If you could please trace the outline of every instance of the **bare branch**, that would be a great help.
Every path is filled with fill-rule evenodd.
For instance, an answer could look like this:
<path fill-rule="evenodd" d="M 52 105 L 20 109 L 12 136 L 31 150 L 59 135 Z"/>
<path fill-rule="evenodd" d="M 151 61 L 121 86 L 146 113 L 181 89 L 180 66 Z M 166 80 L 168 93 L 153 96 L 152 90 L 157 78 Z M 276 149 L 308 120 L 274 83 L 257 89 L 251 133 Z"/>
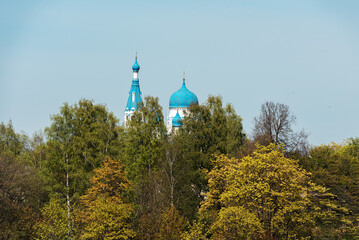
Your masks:
<path fill-rule="evenodd" d="M 299 133 L 295 133 L 291 127 L 296 123 L 296 118 L 290 111 L 288 106 L 284 104 L 270 102 L 268 101 L 261 105 L 261 111 L 259 116 L 254 118 L 255 125 L 253 131 L 253 140 L 263 145 L 267 145 L 271 143 L 280 144 L 284 144 L 287 152 L 289 153 L 297 151 L 302 154 L 306 154 L 308 149 L 308 144 L 307 139 L 308 135 L 303 130 Z"/>

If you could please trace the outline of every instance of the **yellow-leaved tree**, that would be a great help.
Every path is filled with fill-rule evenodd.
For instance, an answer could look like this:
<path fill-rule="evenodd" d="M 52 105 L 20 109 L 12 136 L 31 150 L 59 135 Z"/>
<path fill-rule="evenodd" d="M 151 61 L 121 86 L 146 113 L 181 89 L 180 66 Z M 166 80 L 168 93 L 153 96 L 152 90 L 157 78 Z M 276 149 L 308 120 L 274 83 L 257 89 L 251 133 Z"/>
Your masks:
<path fill-rule="evenodd" d="M 285 157 L 283 148 L 274 144 L 265 147 L 257 145 L 257 149 L 250 155 L 241 159 L 229 158 L 223 155 L 216 157 L 213 170 L 209 172 L 209 191 L 200 209 L 200 219 L 205 225 L 203 232 L 212 239 L 306 239 L 315 235 L 317 229 L 315 221 L 329 219 L 339 208 L 331 202 L 330 198 L 334 196 L 326 192 L 325 188 L 317 185 L 310 181 L 309 174 L 298 166 L 297 161 Z"/>
<path fill-rule="evenodd" d="M 100 168 L 94 170 L 94 176 L 90 179 L 92 187 L 88 189 L 87 194 L 81 197 L 81 208 L 77 214 L 77 219 L 79 222 L 81 227 L 80 232 L 80 239 L 132 239 L 135 235 L 135 231 L 131 228 L 130 217 L 133 211 L 131 204 L 127 201 L 126 196 L 129 191 L 130 183 L 126 176 L 124 169 L 124 166 L 120 160 L 115 160 L 107 157 Z"/>
<path fill-rule="evenodd" d="M 186 219 L 182 216 L 181 216 L 173 204 L 172 206 L 168 208 L 162 213 L 160 218 L 158 222 L 159 226 L 159 232 L 156 234 L 155 239 L 162 240 L 180 240 L 185 228 L 187 223 Z"/>
<path fill-rule="evenodd" d="M 49 203 L 43 207 L 41 211 L 42 215 L 42 219 L 35 223 L 34 230 L 35 235 L 33 239 L 40 240 L 44 240 L 48 239 L 57 240 L 66 239 L 68 236 L 68 228 L 67 213 L 66 206 L 57 199 L 50 199 Z"/>

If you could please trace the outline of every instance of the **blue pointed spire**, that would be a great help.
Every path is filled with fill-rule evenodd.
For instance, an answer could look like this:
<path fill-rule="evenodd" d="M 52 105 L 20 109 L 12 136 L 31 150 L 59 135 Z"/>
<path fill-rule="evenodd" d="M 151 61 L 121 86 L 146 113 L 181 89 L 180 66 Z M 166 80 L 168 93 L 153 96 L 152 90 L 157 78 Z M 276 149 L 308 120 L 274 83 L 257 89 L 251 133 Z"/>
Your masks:
<path fill-rule="evenodd" d="M 138 74 L 140 67 L 137 61 L 137 52 L 134 65 L 132 67 L 134 74 L 131 86 L 127 103 L 125 110 L 126 111 L 132 111 L 130 112 L 137 110 L 138 104 L 142 102 L 141 95 L 142 94 L 140 88 Z"/>
<path fill-rule="evenodd" d="M 139 81 L 138 79 L 133 79 L 132 82 L 131 88 L 129 92 L 129 95 L 125 111 L 133 111 L 137 110 L 138 105 L 141 101 L 142 103 L 141 94 L 142 94 L 140 90 Z"/>

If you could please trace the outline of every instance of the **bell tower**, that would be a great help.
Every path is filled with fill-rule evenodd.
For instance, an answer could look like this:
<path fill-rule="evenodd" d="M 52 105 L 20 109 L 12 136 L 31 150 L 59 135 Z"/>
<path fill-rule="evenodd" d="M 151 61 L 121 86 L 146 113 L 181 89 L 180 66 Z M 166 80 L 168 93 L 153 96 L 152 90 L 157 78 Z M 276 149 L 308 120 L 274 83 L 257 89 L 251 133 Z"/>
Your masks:
<path fill-rule="evenodd" d="M 135 62 L 132 67 L 133 73 L 133 77 L 131 87 L 130 89 L 126 107 L 125 110 L 124 122 L 126 126 L 126 123 L 129 119 L 133 113 L 133 112 L 137 110 L 138 106 L 138 104 L 142 102 L 141 93 L 140 88 L 138 75 L 139 73 L 140 67 L 137 61 L 137 54 L 136 52 Z"/>

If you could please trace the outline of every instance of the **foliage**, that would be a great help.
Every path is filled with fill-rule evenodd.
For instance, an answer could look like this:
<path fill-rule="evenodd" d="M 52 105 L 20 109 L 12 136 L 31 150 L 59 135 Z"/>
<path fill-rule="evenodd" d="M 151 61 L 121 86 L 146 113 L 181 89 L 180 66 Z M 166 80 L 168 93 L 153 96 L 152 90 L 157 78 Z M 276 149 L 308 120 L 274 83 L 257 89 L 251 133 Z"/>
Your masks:
<path fill-rule="evenodd" d="M 66 206 L 60 203 L 59 199 L 51 199 L 49 203 L 45 205 L 41 212 L 42 214 L 42 219 L 36 223 L 35 227 L 35 239 L 42 239 L 47 240 L 45 239 L 59 240 L 66 239 L 68 235 L 68 228 L 67 213 Z"/>
<path fill-rule="evenodd" d="M 191 105 L 188 109 L 187 114 L 183 120 L 183 125 L 179 130 L 180 135 L 185 138 L 186 146 L 189 150 L 202 152 L 207 156 L 213 154 L 228 154 L 232 156 L 237 154 L 243 144 L 245 137 L 242 125 L 242 120 L 235 112 L 232 106 L 228 104 L 223 108 L 222 98 L 211 96 L 204 105 Z M 207 163 L 202 158 L 203 163 L 198 163 L 205 166 L 211 163 Z"/>
<path fill-rule="evenodd" d="M 0 124 L 0 153 L 10 152 L 16 156 L 23 152 L 27 150 L 27 145 L 28 139 L 26 135 L 22 134 L 16 133 L 14 129 L 11 120 L 6 126 L 2 121 Z"/>
<path fill-rule="evenodd" d="M 26 156 L 22 156 L 22 158 L 26 158 L 26 160 L 32 164 L 39 172 L 42 168 L 47 154 L 46 144 L 44 140 L 44 136 L 42 132 L 35 132 L 29 142 L 30 147 L 30 151 L 26 152 Z"/>
<path fill-rule="evenodd" d="M 79 103 L 72 106 L 65 103 L 61 108 L 60 113 L 52 116 L 52 122 L 51 126 L 45 129 L 47 140 L 47 155 L 43 165 L 42 172 L 45 178 L 47 189 L 51 197 L 57 198 L 66 201 L 69 219 L 69 225 L 72 229 L 72 207 L 89 186 L 89 180 L 93 173 L 93 169 L 99 167 L 103 159 L 107 156 L 118 156 L 121 145 L 119 138 L 121 131 L 116 125 L 117 120 L 112 113 L 109 113 L 103 105 L 96 105 L 91 101 L 83 99 L 79 101 Z"/>
<path fill-rule="evenodd" d="M 0 229 L 1 227 L 0 236 L 1 239 L 25 239 L 32 233 L 32 226 L 38 216 L 38 202 L 42 198 L 38 198 L 41 194 L 41 189 L 37 188 L 39 181 L 36 170 L 28 163 L 14 156 L 10 151 L 6 153 L 0 153 Z"/>
<path fill-rule="evenodd" d="M 52 116 L 52 125 L 45 130 L 47 139 L 48 155 L 44 173 L 48 178 L 50 191 L 55 194 L 58 193 L 63 196 L 66 195 L 64 190 L 65 180 L 64 173 L 68 171 L 72 171 L 70 185 L 72 194 L 82 195 L 88 186 L 88 181 L 92 174 L 93 169 L 99 166 L 102 160 L 107 156 L 117 156 L 120 144 L 118 140 L 119 130 L 116 124 L 117 120 L 112 113 L 109 113 L 103 105 L 96 105 L 91 101 L 83 99 L 77 104 L 71 106 L 65 103 L 61 108 L 60 113 Z"/>
<path fill-rule="evenodd" d="M 119 160 L 114 160 L 109 157 L 104 159 L 102 164 L 100 168 L 94 169 L 94 176 L 90 179 L 91 187 L 87 191 L 86 195 L 81 197 L 81 202 L 87 205 L 99 196 L 104 196 L 115 199 L 119 199 L 120 202 L 127 202 L 125 197 L 128 193 L 131 183 L 127 178 L 123 163 Z"/>
<path fill-rule="evenodd" d="M 147 97 L 128 121 L 125 128 L 119 127 L 116 119 L 105 107 L 84 99 L 73 105 L 64 104 L 59 113 L 53 116 L 51 126 L 45 129 L 46 142 L 42 133 L 35 133 L 32 138 L 15 132 L 11 122 L 0 125 L 0 239 L 188 239 L 359 239 L 359 138 L 349 139 L 341 144 L 332 144 L 313 147 L 307 156 L 307 138 L 304 132 L 295 133 L 292 127 L 296 120 L 285 104 L 264 103 L 260 115 L 255 121 L 254 141 L 245 137 L 242 126 L 242 119 L 235 112 L 231 105 L 223 106 L 221 97 L 209 97 L 204 105 L 190 105 L 179 130 L 170 134 L 166 132 L 162 110 L 157 98 Z M 265 146 L 255 145 L 255 141 L 262 142 Z M 282 143 L 287 145 L 276 145 L 272 143 Z"/>
<path fill-rule="evenodd" d="M 273 144 L 266 146 L 258 146 L 257 150 L 250 155 L 240 160 L 233 158 L 231 159 L 223 155 L 217 157 L 214 168 L 209 174 L 209 191 L 206 195 L 207 197 L 201 207 L 200 211 L 204 222 L 210 226 L 208 233 L 214 239 L 303 239 L 314 236 L 315 225 L 317 218 L 323 218 L 328 215 L 320 207 L 325 206 L 327 212 L 332 212 L 331 208 L 337 207 L 328 200 L 329 196 L 323 188 L 311 182 L 307 172 L 301 169 L 296 161 L 285 157 L 283 149 Z"/>
<path fill-rule="evenodd" d="M 81 197 L 81 202 L 82 208 L 77 214 L 77 218 L 82 228 L 81 235 L 81 239 L 129 239 L 133 238 L 135 234 L 131 227 L 130 218 L 133 210 L 131 205 L 128 201 L 126 197 L 129 191 L 130 183 L 126 177 L 124 166 L 120 160 L 114 160 L 110 158 L 106 158 L 100 168 L 94 170 L 94 176 L 90 179 L 92 187 L 88 189 L 87 194 Z"/>
<path fill-rule="evenodd" d="M 176 156 L 181 157 L 180 162 L 185 169 L 186 175 L 184 181 L 186 188 L 184 189 L 186 194 L 182 194 L 183 198 L 179 201 L 183 205 L 178 205 L 178 209 L 184 212 L 186 216 L 190 219 L 195 216 L 195 212 L 202 198 L 201 192 L 207 191 L 207 178 L 206 173 L 212 169 L 212 164 L 211 160 L 214 154 L 227 154 L 231 156 L 236 156 L 240 154 L 245 137 L 242 126 L 242 119 L 235 112 L 231 105 L 223 106 L 221 97 L 215 97 L 211 96 L 204 105 L 191 105 L 188 109 L 187 114 L 183 120 L 183 125 L 177 132 L 176 140 L 180 146 L 180 150 Z"/>
<path fill-rule="evenodd" d="M 358 152 L 359 146 L 358 139 L 350 139 L 342 144 L 337 144 L 333 143 L 329 145 L 324 145 L 313 147 L 310 151 L 309 157 L 300 159 L 303 167 L 312 173 L 311 179 L 318 184 L 325 186 L 332 193 L 336 195 L 335 201 L 338 205 L 348 209 L 350 212 L 340 212 L 330 220 L 329 224 L 321 224 L 322 229 L 320 234 L 324 237 L 331 238 L 342 238 L 350 239 L 355 237 L 359 237 L 358 229 L 359 219 L 359 188 L 358 184 L 359 180 L 359 159 Z M 344 223 L 342 220 L 343 218 L 348 218 Z"/>
<path fill-rule="evenodd" d="M 212 229 L 213 235 L 213 239 L 248 239 L 260 239 L 260 237 L 264 232 L 263 226 L 261 224 L 260 220 L 255 213 L 249 211 L 241 206 L 233 206 L 231 207 L 227 207 L 219 211 L 218 217 L 217 221 L 213 224 Z"/>
<path fill-rule="evenodd" d="M 185 153 L 181 139 L 177 134 L 172 132 L 172 134 L 167 137 L 164 142 L 164 151 L 159 163 L 160 163 L 161 168 L 158 174 L 157 186 L 163 196 L 161 197 L 161 201 L 163 204 L 161 211 L 166 209 L 171 206 L 174 205 L 177 210 L 187 218 L 194 219 L 198 206 L 198 197 L 194 191 L 192 175 L 195 172 L 192 167 L 190 160 L 185 158 Z"/>
<path fill-rule="evenodd" d="M 31 235 L 33 225 L 39 216 L 41 206 L 46 198 L 43 189 L 43 183 L 39 175 L 39 172 L 42 158 L 35 154 L 40 148 L 39 146 L 43 141 L 35 135 L 31 140 L 27 135 L 16 133 L 10 121 L 7 125 L 0 123 L 0 203 L 0 227 L 2 230 L 0 234 L 0 239 L 28 239 Z"/>
<path fill-rule="evenodd" d="M 131 205 L 116 201 L 115 199 L 106 197 L 99 196 L 95 199 L 87 209 L 87 213 L 85 221 L 87 222 L 83 230 L 80 239 L 131 239 L 135 236 L 135 232 L 131 228 L 130 221 L 129 221 L 132 211 Z"/>
<path fill-rule="evenodd" d="M 172 206 L 164 211 L 161 215 L 161 217 L 159 223 L 159 231 L 157 234 L 156 239 L 161 240 L 180 240 L 186 226 L 186 221 L 184 217 L 180 215 L 176 209 L 172 204 Z"/>
<path fill-rule="evenodd" d="M 135 204 L 135 216 L 137 220 L 137 230 L 139 239 L 149 239 L 153 238 L 158 226 L 153 224 L 156 219 L 158 219 L 162 211 L 166 205 L 164 198 L 163 180 L 161 170 L 160 162 L 163 156 L 164 146 L 164 140 L 166 136 L 166 129 L 163 116 L 162 109 L 158 102 L 158 98 L 149 97 L 145 97 L 144 101 L 133 114 L 127 124 L 125 136 L 125 147 L 124 151 L 125 158 L 124 162 L 127 170 L 129 179 L 134 183 L 133 190 L 133 201 Z"/>
<path fill-rule="evenodd" d="M 149 171 L 156 170 L 158 169 L 158 160 L 160 159 L 163 146 L 163 139 L 166 133 L 166 129 L 163 116 L 162 109 L 158 102 L 158 98 L 149 97 L 145 97 L 144 103 L 140 104 L 137 111 L 133 113 L 130 120 L 127 123 L 128 125 L 126 129 L 125 144 L 126 168 L 129 174 L 129 178 L 136 183 L 140 183 Z"/>
<path fill-rule="evenodd" d="M 204 233 L 203 234 L 204 225 L 201 223 L 197 221 L 195 223 L 194 221 L 192 225 L 189 230 L 189 231 L 184 232 L 182 235 L 182 239 L 185 240 L 203 240 L 207 239 Z"/>

